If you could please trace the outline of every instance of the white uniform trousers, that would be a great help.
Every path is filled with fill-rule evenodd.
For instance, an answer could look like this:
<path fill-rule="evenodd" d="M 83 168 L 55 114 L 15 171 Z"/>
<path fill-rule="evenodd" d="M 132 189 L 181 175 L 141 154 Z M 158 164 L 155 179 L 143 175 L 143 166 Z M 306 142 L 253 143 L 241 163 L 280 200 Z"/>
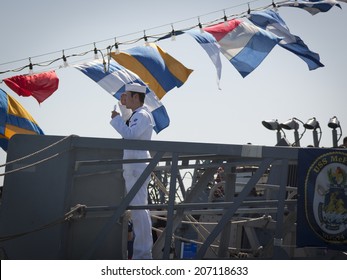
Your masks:
<path fill-rule="evenodd" d="M 135 237 L 133 245 L 133 259 L 152 259 L 152 248 L 153 244 L 152 233 L 152 225 L 151 218 L 149 214 L 149 210 L 145 209 L 141 210 L 131 210 L 131 214 L 133 225 L 133 229 Z M 123 175 L 125 182 L 127 192 L 129 192 L 136 182 L 140 176 L 147 165 L 147 164 L 138 164 L 129 164 L 124 166 L 124 170 Z M 148 205 L 148 200 L 147 187 L 151 177 L 148 177 L 138 192 L 130 203 L 130 205 Z"/>

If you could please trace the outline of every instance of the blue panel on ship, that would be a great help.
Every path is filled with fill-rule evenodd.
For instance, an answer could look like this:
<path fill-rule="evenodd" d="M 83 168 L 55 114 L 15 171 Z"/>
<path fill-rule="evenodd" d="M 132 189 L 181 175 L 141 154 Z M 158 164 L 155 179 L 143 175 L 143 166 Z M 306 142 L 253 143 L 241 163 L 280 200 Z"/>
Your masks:
<path fill-rule="evenodd" d="M 181 254 L 182 254 L 181 258 L 184 259 L 194 259 L 196 255 L 197 251 L 197 244 L 191 243 L 182 242 L 182 250 Z"/>
<path fill-rule="evenodd" d="M 347 250 L 347 149 L 322 149 L 308 148 L 299 150 L 299 160 L 298 164 L 299 170 L 299 178 L 297 222 L 297 247 L 323 247 L 338 250 Z"/>

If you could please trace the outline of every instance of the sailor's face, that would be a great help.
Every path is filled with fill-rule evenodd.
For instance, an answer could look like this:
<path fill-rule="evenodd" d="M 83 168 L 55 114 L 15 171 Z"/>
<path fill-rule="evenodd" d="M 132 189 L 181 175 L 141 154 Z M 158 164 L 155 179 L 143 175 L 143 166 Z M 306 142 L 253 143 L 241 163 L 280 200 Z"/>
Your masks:
<path fill-rule="evenodd" d="M 125 97 L 126 95 L 125 102 L 126 108 L 131 109 L 133 109 L 134 105 L 134 96 L 131 95 L 131 92 L 127 91 L 129 92 L 126 92 Z"/>
<path fill-rule="evenodd" d="M 126 98 L 127 98 L 125 93 L 121 95 L 120 101 L 122 105 L 126 105 Z"/>

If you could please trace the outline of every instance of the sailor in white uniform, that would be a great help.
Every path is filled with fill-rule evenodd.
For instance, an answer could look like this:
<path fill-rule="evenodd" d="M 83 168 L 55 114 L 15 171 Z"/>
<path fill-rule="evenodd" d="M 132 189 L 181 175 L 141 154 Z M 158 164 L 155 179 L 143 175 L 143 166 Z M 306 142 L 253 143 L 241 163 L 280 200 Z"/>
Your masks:
<path fill-rule="evenodd" d="M 125 102 L 126 108 L 131 109 L 133 113 L 128 121 L 124 121 L 121 115 L 117 112 L 113 110 L 111 117 L 112 119 L 110 123 L 124 139 L 151 140 L 154 123 L 151 113 L 143 106 L 145 97 L 146 87 L 139 84 L 131 84 L 125 86 L 125 91 L 126 97 Z M 152 227 L 151 219 L 148 210 L 132 210 L 132 216 L 133 228 L 135 236 L 133 252 L 133 259 L 152 259 L 152 254 L 151 252 L 153 244 L 152 233 L 151 227 Z M 123 175 L 125 182 L 127 192 L 129 192 L 136 182 L 148 164 L 148 163 L 123 164 Z M 149 176 L 129 205 L 148 205 L 147 188 L 150 178 Z M 123 159 L 146 159 L 151 157 L 149 151 L 141 150 L 124 150 Z"/>

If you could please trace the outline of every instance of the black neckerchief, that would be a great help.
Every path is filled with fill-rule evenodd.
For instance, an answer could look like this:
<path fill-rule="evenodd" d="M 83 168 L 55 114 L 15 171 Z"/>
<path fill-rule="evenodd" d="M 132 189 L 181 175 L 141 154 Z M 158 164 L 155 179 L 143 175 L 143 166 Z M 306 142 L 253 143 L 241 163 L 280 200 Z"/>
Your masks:
<path fill-rule="evenodd" d="M 127 121 L 125 123 L 128 127 L 129 125 L 130 120 L 135 113 L 137 112 L 135 111 L 134 111 Z"/>

